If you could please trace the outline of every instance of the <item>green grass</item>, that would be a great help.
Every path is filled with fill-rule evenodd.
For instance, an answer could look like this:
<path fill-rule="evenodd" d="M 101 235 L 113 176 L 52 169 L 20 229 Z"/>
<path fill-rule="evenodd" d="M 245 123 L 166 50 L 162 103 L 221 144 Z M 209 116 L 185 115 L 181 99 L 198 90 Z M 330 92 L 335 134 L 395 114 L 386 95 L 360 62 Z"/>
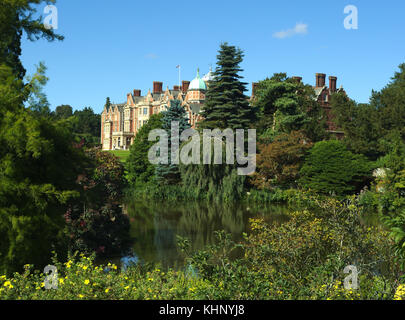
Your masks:
<path fill-rule="evenodd" d="M 129 150 L 114 150 L 110 151 L 107 151 L 113 154 L 119 158 L 120 158 L 120 161 L 124 164 L 129 156 L 130 152 Z"/>

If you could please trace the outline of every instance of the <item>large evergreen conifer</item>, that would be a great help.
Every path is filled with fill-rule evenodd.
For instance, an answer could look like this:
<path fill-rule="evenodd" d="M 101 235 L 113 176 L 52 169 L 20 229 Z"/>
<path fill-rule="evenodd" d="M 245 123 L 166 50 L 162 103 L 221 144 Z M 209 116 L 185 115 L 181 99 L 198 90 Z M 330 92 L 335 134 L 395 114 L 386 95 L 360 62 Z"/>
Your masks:
<path fill-rule="evenodd" d="M 239 81 L 243 78 L 239 74 L 242 70 L 239 66 L 243 59 L 243 53 L 239 48 L 223 43 L 220 48 L 218 56 L 217 66 L 214 75 L 214 80 L 210 81 L 203 110 L 201 115 L 204 119 L 200 124 L 200 128 L 205 128 L 212 129 L 216 128 L 223 129 L 229 128 L 234 129 L 248 129 L 254 117 L 254 112 L 248 101 L 247 97 L 244 93 L 246 90 L 246 83 Z"/>
<path fill-rule="evenodd" d="M 183 131 L 190 128 L 190 125 L 186 117 L 186 112 L 184 108 L 179 100 L 173 100 L 168 110 L 163 112 L 162 129 L 166 130 L 168 134 L 169 142 L 168 154 L 169 162 L 168 164 L 159 164 L 156 168 L 156 179 L 159 183 L 168 184 L 175 184 L 181 181 L 179 166 L 172 161 L 171 154 L 172 145 L 171 143 L 171 139 L 178 139 Z M 171 130 L 173 122 L 179 122 L 179 136 L 176 134 L 172 136 Z"/>

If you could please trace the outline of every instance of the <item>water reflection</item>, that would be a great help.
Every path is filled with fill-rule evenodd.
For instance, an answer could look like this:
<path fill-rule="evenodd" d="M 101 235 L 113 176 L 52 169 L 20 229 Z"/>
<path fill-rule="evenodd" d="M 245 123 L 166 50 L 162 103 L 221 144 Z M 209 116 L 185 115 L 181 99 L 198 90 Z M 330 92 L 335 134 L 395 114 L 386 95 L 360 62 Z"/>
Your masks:
<path fill-rule="evenodd" d="M 215 239 L 214 231 L 224 230 L 232 234 L 236 241 L 242 238 L 242 233 L 248 231 L 248 218 L 261 217 L 268 222 L 286 220 L 287 206 L 263 205 L 251 205 L 240 203 L 230 205 L 210 204 L 194 202 L 190 203 L 162 203 L 138 201 L 129 201 L 125 207 L 125 211 L 129 215 L 131 223 L 131 235 L 134 240 L 133 251 L 140 260 L 146 262 L 159 263 L 164 267 L 181 268 L 184 260 L 176 245 L 176 235 L 190 239 L 193 250 L 198 250 L 209 244 L 214 243 Z"/>

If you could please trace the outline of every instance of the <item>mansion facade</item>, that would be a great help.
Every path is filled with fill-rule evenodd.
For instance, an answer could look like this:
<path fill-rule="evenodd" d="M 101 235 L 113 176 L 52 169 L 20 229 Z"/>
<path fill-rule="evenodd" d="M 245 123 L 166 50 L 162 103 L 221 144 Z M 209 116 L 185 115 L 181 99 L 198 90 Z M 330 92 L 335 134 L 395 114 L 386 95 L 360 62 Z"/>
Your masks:
<path fill-rule="evenodd" d="M 145 96 L 141 96 L 141 90 L 135 90 L 131 93 L 127 94 L 127 102 L 119 104 L 113 104 L 109 107 L 105 107 L 101 115 L 101 141 L 103 150 L 113 150 L 120 149 L 127 150 L 133 142 L 136 135 L 139 130 L 149 119 L 153 114 L 157 114 L 168 109 L 171 100 L 180 100 L 182 106 L 185 108 L 187 116 L 192 127 L 201 119 L 200 112 L 205 100 L 205 94 L 208 87 L 208 83 L 213 77 L 211 69 L 208 74 L 201 78 L 198 69 L 196 78 L 192 81 L 182 81 L 182 86 L 174 86 L 172 90 L 167 87 L 163 92 L 163 82 L 153 82 L 153 91 L 149 90 Z"/>
<path fill-rule="evenodd" d="M 171 100 L 180 100 L 181 104 L 185 109 L 190 125 L 194 128 L 197 122 L 201 120 L 200 111 L 203 107 L 205 99 L 205 94 L 207 90 L 209 81 L 213 79 L 212 69 L 208 74 L 201 78 L 198 69 L 196 78 L 192 81 L 182 81 L 182 86 L 175 86 L 171 89 L 167 88 L 163 91 L 163 82 L 153 82 L 153 91 L 149 90 L 145 96 L 141 96 L 141 90 L 135 90 L 131 93 L 127 94 L 127 99 L 125 103 L 117 104 L 113 104 L 109 107 L 105 106 L 101 116 L 101 141 L 103 150 L 128 150 L 132 144 L 137 133 L 142 126 L 146 124 L 149 119 L 153 114 L 157 114 L 168 109 Z M 333 134 L 339 137 L 343 136 L 343 132 L 339 131 L 333 123 L 330 102 L 331 95 L 336 92 L 344 92 L 343 87 L 337 88 L 337 78 L 333 76 L 329 77 L 329 86 L 326 86 L 326 74 L 316 73 L 316 84 L 314 88 L 316 95 L 316 99 L 324 110 L 327 116 L 328 131 Z M 257 83 L 252 83 L 252 98 L 254 95 Z M 302 82 L 302 77 L 292 77 L 297 81 Z"/>

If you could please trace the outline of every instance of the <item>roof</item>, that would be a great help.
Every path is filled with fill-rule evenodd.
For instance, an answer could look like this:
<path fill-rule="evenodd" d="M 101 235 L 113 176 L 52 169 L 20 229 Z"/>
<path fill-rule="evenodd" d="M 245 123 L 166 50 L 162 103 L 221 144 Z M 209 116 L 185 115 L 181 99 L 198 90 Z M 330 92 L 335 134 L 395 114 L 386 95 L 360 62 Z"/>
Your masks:
<path fill-rule="evenodd" d="M 197 75 L 195 79 L 191 81 L 190 85 L 188 89 L 191 90 L 207 90 L 207 86 L 203 79 L 200 78 L 199 69 L 197 69 Z"/>

